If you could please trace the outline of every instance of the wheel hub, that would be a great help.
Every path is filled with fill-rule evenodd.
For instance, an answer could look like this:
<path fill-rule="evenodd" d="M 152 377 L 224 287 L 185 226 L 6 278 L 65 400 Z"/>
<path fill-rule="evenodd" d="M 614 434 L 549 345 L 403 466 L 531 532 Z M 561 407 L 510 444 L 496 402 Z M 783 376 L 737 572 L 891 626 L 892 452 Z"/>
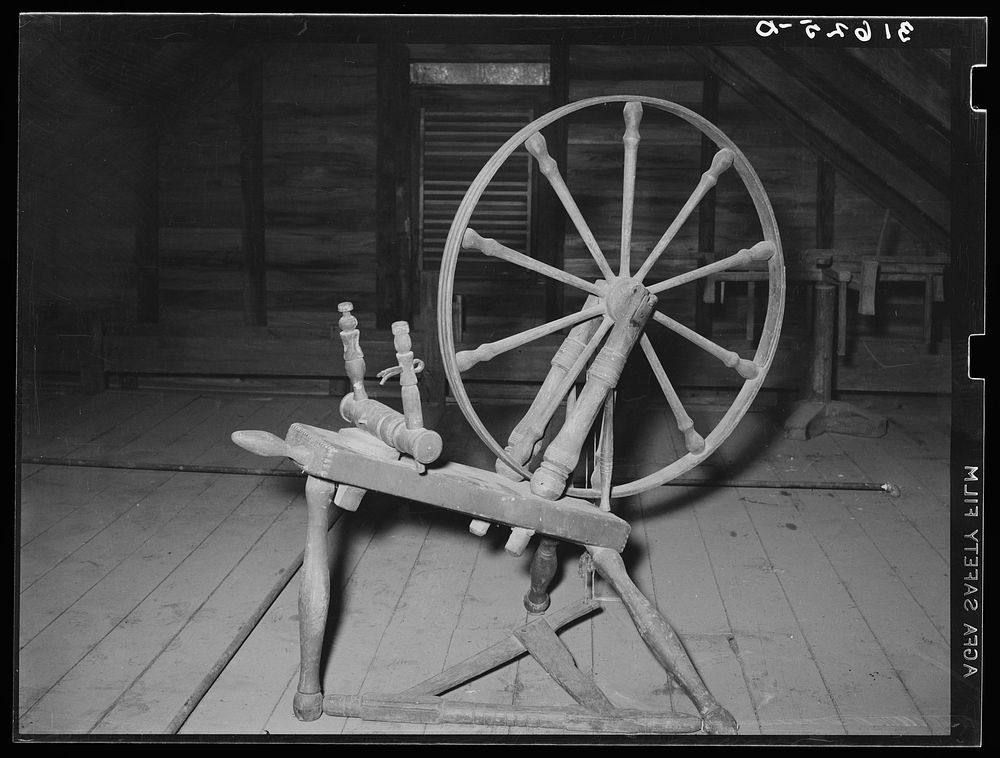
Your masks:
<path fill-rule="evenodd" d="M 654 305 L 656 301 L 656 297 L 636 279 L 631 277 L 619 277 L 607 285 L 603 298 L 606 313 L 615 323 L 632 316 L 638 304 L 647 297 L 651 298 Z"/>

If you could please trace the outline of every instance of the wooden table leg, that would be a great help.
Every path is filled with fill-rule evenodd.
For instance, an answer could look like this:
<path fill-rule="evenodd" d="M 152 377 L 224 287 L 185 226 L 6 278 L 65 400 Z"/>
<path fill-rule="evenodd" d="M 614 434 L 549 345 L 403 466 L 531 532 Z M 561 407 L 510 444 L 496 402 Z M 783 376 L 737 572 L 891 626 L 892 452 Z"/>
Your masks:
<path fill-rule="evenodd" d="M 307 536 L 303 563 L 298 605 L 300 620 L 300 677 L 293 703 L 294 714 L 300 721 L 317 720 L 323 713 L 323 698 L 320 677 L 321 656 L 330 596 L 329 553 L 327 541 L 329 522 L 329 507 L 336 488 L 333 482 L 309 476 L 306 481 L 307 521 Z"/>
<path fill-rule="evenodd" d="M 693 701 L 703 720 L 703 728 L 709 734 L 737 734 L 736 721 L 729 712 L 723 708 L 709 691 L 695 668 L 677 635 L 667 621 L 634 584 L 628 575 L 621 556 L 613 549 L 587 546 L 595 567 L 608 582 L 620 597 L 633 620 L 641 637 L 658 661 L 678 682 Z"/>

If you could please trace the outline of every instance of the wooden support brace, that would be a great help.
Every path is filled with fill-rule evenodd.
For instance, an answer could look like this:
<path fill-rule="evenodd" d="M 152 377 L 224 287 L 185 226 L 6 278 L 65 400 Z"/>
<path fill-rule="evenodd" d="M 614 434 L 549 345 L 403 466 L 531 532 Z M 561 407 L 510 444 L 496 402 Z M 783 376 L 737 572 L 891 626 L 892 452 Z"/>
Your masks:
<path fill-rule="evenodd" d="M 640 591 L 628 575 L 620 554 L 605 549 L 587 546 L 587 552 L 591 555 L 594 567 L 605 578 L 622 600 L 640 635 L 650 651 L 665 670 L 671 674 L 693 701 L 704 720 L 704 731 L 713 734 L 735 734 L 737 730 L 736 723 L 731 714 L 722 707 L 708 690 L 669 623 Z"/>
<path fill-rule="evenodd" d="M 554 680 L 579 703 L 597 713 L 609 716 L 616 708 L 598 687 L 592 675 L 585 673 L 578 668 L 570 652 L 556 634 L 544 617 L 514 631 L 516 637 Z"/>
<path fill-rule="evenodd" d="M 429 678 L 399 693 L 396 698 L 412 698 L 421 696 L 443 694 L 460 685 L 527 653 L 527 649 L 517 636 L 515 630 L 509 637 Z M 583 599 L 555 611 L 546 617 L 546 622 L 552 629 L 557 631 L 568 624 L 594 612 L 600 607 L 600 603 L 593 599 Z"/>

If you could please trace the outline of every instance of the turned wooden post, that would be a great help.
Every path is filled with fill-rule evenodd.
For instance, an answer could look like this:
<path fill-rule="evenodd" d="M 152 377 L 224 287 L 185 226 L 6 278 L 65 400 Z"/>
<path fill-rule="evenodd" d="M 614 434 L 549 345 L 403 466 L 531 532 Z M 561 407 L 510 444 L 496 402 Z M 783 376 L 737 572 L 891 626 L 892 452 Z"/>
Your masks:
<path fill-rule="evenodd" d="M 634 622 L 641 637 L 656 659 L 677 681 L 691 698 L 703 719 L 705 732 L 715 734 L 735 734 L 737 730 L 735 719 L 723 708 L 709 691 L 670 624 L 634 584 L 628 575 L 620 554 L 612 549 L 586 546 L 595 568 L 609 583 L 621 599 Z"/>
<path fill-rule="evenodd" d="M 552 500 L 559 498 L 565 489 L 567 480 L 579 461 L 580 453 L 587 434 L 602 407 L 608 392 L 616 386 L 629 354 L 651 314 L 656 298 L 640 285 L 626 283 L 624 288 L 609 294 L 610 310 L 615 323 L 604 345 L 587 371 L 587 381 L 560 431 L 546 450 L 541 464 L 532 475 L 531 490 L 536 495 Z"/>
<path fill-rule="evenodd" d="M 318 719 L 323 713 L 323 698 L 320 677 L 320 666 L 330 595 L 329 556 L 327 537 L 329 525 L 329 506 L 336 487 L 335 483 L 309 476 L 306 483 L 307 519 L 307 533 L 298 603 L 300 638 L 300 673 L 298 687 L 293 702 L 293 710 L 298 719 L 308 721 Z"/>
<path fill-rule="evenodd" d="M 400 370 L 400 378 L 401 396 L 406 428 L 410 430 L 423 429 L 423 420 L 420 393 L 414 365 L 414 354 L 412 350 L 412 343 L 409 333 L 409 324 L 405 321 L 397 321 L 392 324 L 391 329 L 394 336 L 394 345 L 396 352 L 396 356 Z"/>
<path fill-rule="evenodd" d="M 558 541 L 547 537 L 541 537 L 531 564 L 530 587 L 523 600 L 525 608 L 532 613 L 544 613 L 550 605 L 550 599 L 548 588 L 554 576 L 558 566 L 558 559 L 557 555 Z"/>
<path fill-rule="evenodd" d="M 547 427 L 564 396 L 563 385 L 568 373 L 599 326 L 599 320 L 590 320 L 572 328 L 550 361 L 550 368 L 547 375 L 527 412 L 509 435 L 506 449 L 518 463 L 524 465 L 530 460 Z M 496 471 L 516 481 L 522 478 L 499 458 L 496 463 Z M 594 306 L 601 301 L 597 296 L 589 295 L 583 308 Z"/>
<path fill-rule="evenodd" d="M 360 346 L 360 333 L 357 327 L 359 322 L 353 315 L 353 304 L 349 302 L 338 303 L 338 311 L 342 314 L 339 320 L 340 334 L 344 347 L 344 360 L 345 368 L 355 400 L 361 401 L 367 399 L 367 395 L 364 385 L 366 367 L 363 353 Z"/>

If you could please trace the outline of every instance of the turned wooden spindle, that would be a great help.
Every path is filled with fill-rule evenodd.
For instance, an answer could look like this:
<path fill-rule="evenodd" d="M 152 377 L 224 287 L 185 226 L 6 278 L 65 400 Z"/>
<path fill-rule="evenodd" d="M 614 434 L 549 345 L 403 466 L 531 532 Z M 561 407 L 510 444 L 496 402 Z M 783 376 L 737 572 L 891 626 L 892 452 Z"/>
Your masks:
<path fill-rule="evenodd" d="M 545 537 L 541 537 L 530 567 L 530 587 L 523 599 L 523 603 L 527 611 L 534 614 L 544 613 L 550 605 L 550 599 L 548 588 L 558 568 L 558 558 L 557 554 L 558 540 Z"/>
<path fill-rule="evenodd" d="M 734 370 L 745 379 L 755 379 L 759 373 L 759 368 L 754 362 L 740 357 L 737 353 L 724 348 L 662 313 L 657 312 L 653 314 L 653 319 L 696 345 L 716 358 L 727 367 Z"/>
<path fill-rule="evenodd" d="M 710 166 L 702 175 L 698 184 L 673 221 L 657 243 L 635 275 L 638 280 L 642 281 L 667 247 L 693 211 L 709 191 L 715 187 L 721 174 L 733 165 L 735 157 L 734 153 L 728 148 L 723 148 L 716 153 Z"/>
<path fill-rule="evenodd" d="M 344 355 L 345 367 L 355 400 L 363 400 L 368 398 L 364 386 L 364 381 L 366 369 L 363 353 L 360 346 L 360 333 L 357 327 L 359 322 L 353 315 L 353 304 L 349 302 L 338 303 L 338 311 L 342 314 L 339 320 L 340 334 L 344 347 Z"/>
<path fill-rule="evenodd" d="M 693 421 L 687 413 L 670 381 L 647 336 L 644 334 L 640 339 L 640 344 L 642 348 L 672 412 L 675 418 L 678 428 L 684 436 L 686 449 L 693 454 L 699 454 L 705 450 L 705 440 L 694 428 Z"/>
<path fill-rule="evenodd" d="M 420 394 L 414 364 L 414 354 L 412 350 L 412 342 L 409 332 L 409 324 L 405 321 L 397 321 L 391 325 L 398 364 L 401 370 L 399 379 L 400 383 L 402 404 L 406 428 L 412 430 L 423 429 L 423 421 Z"/>
<path fill-rule="evenodd" d="M 742 250 L 728 257 L 700 267 L 652 285 L 648 288 L 651 293 L 656 294 L 711 275 L 733 268 L 748 266 L 751 262 L 768 261 L 775 254 L 775 246 L 770 242 L 765 240 L 758 243 L 750 248 Z"/>
<path fill-rule="evenodd" d="M 639 284 L 631 284 L 616 298 L 609 298 L 620 302 L 612 308 L 615 322 L 605 343 L 588 370 L 586 384 L 575 402 L 572 415 L 568 417 L 560 431 L 546 450 L 541 464 L 532 475 L 531 490 L 536 495 L 552 500 L 558 499 L 564 492 L 568 478 L 578 463 L 582 447 L 588 432 L 602 407 L 608 392 L 615 387 L 631 350 L 642 331 L 656 301 L 656 297 L 652 295 Z"/>
<path fill-rule="evenodd" d="M 490 257 L 494 257 L 522 267 L 586 292 L 594 294 L 600 294 L 600 288 L 597 283 L 591 283 L 577 276 L 530 257 L 503 245 L 493 238 L 484 238 L 471 228 L 467 228 L 463 236 L 463 248 L 476 250 Z"/>
<path fill-rule="evenodd" d="M 341 400 L 340 412 L 343 419 L 366 431 L 378 439 L 397 450 L 410 456 L 423 465 L 434 462 L 441 455 L 443 444 L 440 435 L 432 430 L 421 428 L 410 429 L 407 425 L 404 415 L 392 408 L 374 399 L 357 400 L 350 393 Z"/>
<path fill-rule="evenodd" d="M 501 354 L 508 352 L 540 338 L 598 316 L 604 312 L 604 306 L 599 303 L 579 311 L 497 341 L 482 344 L 473 350 L 460 351 L 455 354 L 458 370 L 463 373 L 479 363 L 491 360 Z"/>
<path fill-rule="evenodd" d="M 397 322 L 393 326 L 396 339 L 397 358 L 400 362 L 401 381 L 404 385 L 403 400 L 405 415 L 376 400 L 368 398 L 364 388 L 365 366 L 356 319 L 352 314 L 353 304 L 346 302 L 339 305 L 341 334 L 345 351 L 345 365 L 354 393 L 345 395 L 340 404 L 340 412 L 343 419 L 366 431 L 389 446 L 412 457 L 420 464 L 427 464 L 437 460 L 443 448 L 443 442 L 437 432 L 423 428 L 420 407 L 419 391 L 417 387 L 407 322 Z M 406 326 L 405 332 L 399 325 Z"/>
<path fill-rule="evenodd" d="M 629 102 L 624 107 L 623 113 L 626 126 L 623 136 L 624 149 L 623 190 L 623 205 L 620 250 L 620 263 L 619 276 L 626 277 L 630 275 L 630 263 L 631 241 L 638 144 L 640 140 L 639 127 L 643 112 L 642 104 L 638 102 Z"/>
<path fill-rule="evenodd" d="M 510 433 L 506 449 L 518 464 L 525 465 L 531 458 L 566 393 L 565 389 L 566 377 L 597 330 L 600 322 L 593 320 L 574 326 L 570 331 L 550 361 L 550 369 L 527 412 Z M 516 481 L 522 478 L 499 458 L 496 463 L 496 471 Z M 589 296 L 582 307 L 590 308 L 601 301 L 595 296 Z"/>
<path fill-rule="evenodd" d="M 575 381 L 583 366 L 581 358 L 589 346 L 592 353 L 594 346 L 589 344 L 600 327 L 600 322 L 590 321 L 573 327 L 550 361 L 550 369 L 540 389 L 528 410 L 509 436 L 507 450 L 518 464 L 525 465 L 531 459 L 553 416 L 567 392 L 567 385 Z M 522 554 L 534 532 L 515 526 L 505 546 L 506 551 L 514 557 Z M 497 473 L 513 481 L 520 481 L 523 477 L 499 458 L 494 465 Z M 488 524 L 479 520 L 473 520 L 470 524 L 470 531 L 478 536 L 483 536 L 489 528 Z M 592 294 L 584 304 L 584 310 L 599 305 L 600 299 Z"/>
<path fill-rule="evenodd" d="M 556 162 L 548 153 L 545 138 L 537 132 L 525 140 L 525 148 L 538 163 L 539 169 L 559 198 L 584 243 L 604 277 L 609 281 L 614 278 L 614 274 L 562 177 Z"/>

